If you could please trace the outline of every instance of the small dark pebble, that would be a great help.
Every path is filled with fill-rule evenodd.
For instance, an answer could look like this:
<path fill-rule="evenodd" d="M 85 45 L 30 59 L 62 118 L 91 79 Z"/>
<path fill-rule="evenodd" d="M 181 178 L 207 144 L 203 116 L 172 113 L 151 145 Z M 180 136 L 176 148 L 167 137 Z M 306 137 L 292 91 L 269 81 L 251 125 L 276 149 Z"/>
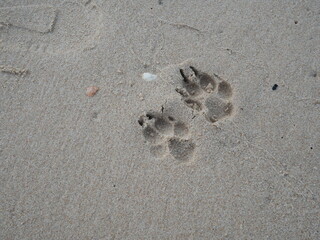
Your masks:
<path fill-rule="evenodd" d="M 98 117 L 98 113 L 97 112 L 93 112 L 92 117 L 92 118 L 96 119 Z"/>
<path fill-rule="evenodd" d="M 278 84 L 274 84 L 272 88 L 273 91 L 277 89 L 278 88 Z"/>
<path fill-rule="evenodd" d="M 310 147 L 311 151 L 313 148 L 314 147 Z"/>

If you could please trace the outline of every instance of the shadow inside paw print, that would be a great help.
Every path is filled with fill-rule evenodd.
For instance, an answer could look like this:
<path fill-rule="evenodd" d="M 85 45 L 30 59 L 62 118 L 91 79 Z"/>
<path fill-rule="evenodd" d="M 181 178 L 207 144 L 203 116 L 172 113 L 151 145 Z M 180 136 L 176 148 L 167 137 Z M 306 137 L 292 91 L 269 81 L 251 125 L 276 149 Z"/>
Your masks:
<path fill-rule="evenodd" d="M 192 160 L 194 153 L 195 149 L 195 145 L 189 137 L 189 129 L 187 125 L 183 122 L 177 120 L 170 116 L 161 113 L 149 112 L 148 113 L 140 117 L 138 121 L 139 125 L 143 127 L 143 135 L 147 142 L 151 144 L 150 150 L 152 154 L 156 157 L 160 158 L 164 157 L 169 154 L 177 160 L 185 162 Z"/>
<path fill-rule="evenodd" d="M 184 102 L 188 107 L 204 115 L 206 120 L 213 123 L 225 118 L 231 116 L 233 111 L 233 105 L 231 101 L 232 96 L 233 92 L 231 85 L 226 81 L 221 78 L 215 74 L 212 76 L 206 73 L 202 72 L 198 70 L 194 67 L 190 66 L 179 70 L 182 77 L 182 86 L 175 89 L 181 95 Z"/>

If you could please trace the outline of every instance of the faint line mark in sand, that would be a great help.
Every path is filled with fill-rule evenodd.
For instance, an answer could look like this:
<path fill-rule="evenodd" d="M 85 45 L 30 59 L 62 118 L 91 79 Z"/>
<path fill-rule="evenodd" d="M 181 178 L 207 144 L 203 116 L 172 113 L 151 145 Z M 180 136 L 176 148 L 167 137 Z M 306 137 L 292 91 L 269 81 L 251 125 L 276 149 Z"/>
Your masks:
<path fill-rule="evenodd" d="M 52 31 L 55 21 L 57 14 L 56 9 L 51 6 L 41 5 L 31 5 L 27 6 L 8 7 L 0 8 L 0 23 L 6 26 L 10 27 L 14 27 L 28 30 L 29 31 L 33 31 L 41 33 L 47 33 Z"/>
<path fill-rule="evenodd" d="M 168 155 L 170 155 L 175 159 L 182 163 L 182 162 L 187 163 L 191 162 L 193 159 L 196 146 L 192 140 L 189 136 L 189 128 L 184 122 L 177 120 L 170 116 L 163 113 L 159 113 L 150 111 L 141 116 L 138 121 L 139 125 L 143 128 L 142 132 L 143 132 L 144 139 L 151 144 L 150 151 L 152 155 L 158 158 L 162 158 Z"/>
<path fill-rule="evenodd" d="M 189 24 L 179 23 L 172 22 L 159 18 L 158 19 L 159 21 L 164 23 L 175 27 L 179 29 L 187 29 L 193 31 L 197 31 L 195 32 L 201 33 L 205 32 L 205 31 L 197 29 L 198 28 L 188 25 Z"/>
<path fill-rule="evenodd" d="M 3 31 L 3 46 L 5 50 L 20 51 L 30 51 L 43 52 L 53 54 L 63 54 L 76 51 L 88 50 L 94 48 L 102 26 L 102 15 L 97 6 L 93 1 L 87 1 L 83 3 L 76 1 L 65 1 L 56 7 L 45 5 L 34 5 L 0 8 L 0 22 L 2 26 L 0 31 Z"/>
<path fill-rule="evenodd" d="M 11 74 L 19 76 L 24 76 L 30 72 L 26 69 L 22 68 L 16 68 L 16 67 L 0 65 L 0 72 Z"/>

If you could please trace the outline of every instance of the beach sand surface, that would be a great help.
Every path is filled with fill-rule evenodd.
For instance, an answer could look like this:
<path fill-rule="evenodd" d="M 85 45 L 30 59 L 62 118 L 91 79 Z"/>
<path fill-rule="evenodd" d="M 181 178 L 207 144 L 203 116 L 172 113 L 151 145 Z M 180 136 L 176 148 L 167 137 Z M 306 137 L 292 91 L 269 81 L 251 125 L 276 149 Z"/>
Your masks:
<path fill-rule="evenodd" d="M 320 2 L 316 0 L 302 1 L 285 1 L 151 0 L 108 1 L 98 0 L 1 0 L 0 5 L 0 224 L 0 239 L 236 239 L 320 239 Z"/>

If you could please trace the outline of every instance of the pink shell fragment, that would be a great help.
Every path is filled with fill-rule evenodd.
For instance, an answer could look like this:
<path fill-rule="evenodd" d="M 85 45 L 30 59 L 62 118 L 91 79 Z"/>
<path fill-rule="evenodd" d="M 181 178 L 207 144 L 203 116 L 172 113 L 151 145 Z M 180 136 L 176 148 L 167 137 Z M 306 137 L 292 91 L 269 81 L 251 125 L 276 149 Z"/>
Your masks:
<path fill-rule="evenodd" d="M 93 97 L 97 92 L 99 89 L 99 88 L 95 86 L 92 86 L 88 87 L 86 91 L 86 95 L 89 97 Z"/>

